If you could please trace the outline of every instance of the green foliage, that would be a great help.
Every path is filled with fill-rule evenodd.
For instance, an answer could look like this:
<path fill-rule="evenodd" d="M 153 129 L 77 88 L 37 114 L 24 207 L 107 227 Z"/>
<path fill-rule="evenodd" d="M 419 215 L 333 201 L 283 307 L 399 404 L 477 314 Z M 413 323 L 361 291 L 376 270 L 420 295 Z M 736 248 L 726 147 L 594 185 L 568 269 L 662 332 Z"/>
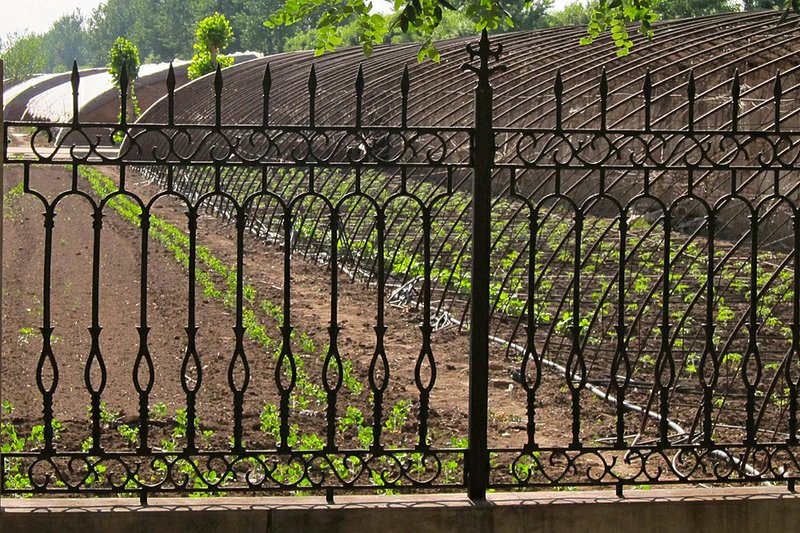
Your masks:
<path fill-rule="evenodd" d="M 226 17 L 218 12 L 200 21 L 196 33 L 196 48 L 208 51 L 220 51 L 228 46 L 232 41 L 234 36 L 232 27 Z"/>
<path fill-rule="evenodd" d="M 218 65 L 223 68 L 232 65 L 235 60 L 231 57 L 227 57 L 219 53 L 231 43 L 234 37 L 233 30 L 226 16 L 215 11 L 215 13 L 199 22 L 196 34 L 196 41 L 194 45 L 195 52 L 188 70 L 188 79 L 194 79 L 214 71 Z"/>
<path fill-rule="evenodd" d="M 628 32 L 628 24 L 639 23 L 638 32 L 649 39 L 654 35 L 651 26 L 658 18 L 653 1 L 649 0 L 600 0 L 594 7 L 587 29 L 587 36 L 580 40 L 580 44 L 589 44 L 606 32 L 610 33 L 617 48 L 617 56 L 624 56 L 630 53 L 633 43 Z"/>
<path fill-rule="evenodd" d="M 126 112 L 129 119 L 135 119 L 140 112 L 134 89 L 135 81 L 138 77 L 140 62 L 138 48 L 130 41 L 123 37 L 118 37 L 114 42 L 109 51 L 109 56 L 108 71 L 111 76 L 115 86 L 122 91 L 121 80 L 123 71 L 127 73 L 128 85 L 126 99 Z M 121 132 L 115 136 L 115 142 L 120 142 L 121 138 Z"/>
<path fill-rule="evenodd" d="M 655 10 L 659 14 L 659 18 L 667 20 L 699 16 L 738 11 L 740 8 L 740 3 L 735 1 L 727 0 L 662 0 L 655 5 Z"/>
<path fill-rule="evenodd" d="M 592 16 L 593 8 L 590 3 L 585 3 L 577 0 L 564 6 L 561 10 L 547 14 L 547 26 L 575 26 L 588 24 Z"/>
<path fill-rule="evenodd" d="M 4 61 L 4 76 L 13 80 L 21 80 L 42 72 L 47 65 L 47 57 L 42 36 L 38 34 L 13 33 L 5 41 L 0 58 Z"/>
<path fill-rule="evenodd" d="M 221 54 L 216 57 L 216 62 L 209 53 L 202 52 L 194 55 L 191 63 L 188 68 L 188 79 L 195 79 L 214 71 L 216 67 L 218 63 L 221 69 L 232 65 L 234 62 L 234 58 Z"/>
<path fill-rule="evenodd" d="M 265 24 L 270 27 L 289 26 L 313 16 L 319 16 L 316 28 L 315 55 L 335 49 L 343 43 L 343 28 L 355 25 L 357 40 L 368 56 L 375 44 L 382 42 L 396 29 L 403 33 L 415 33 L 421 41 L 418 59 L 439 61 L 439 54 L 433 43 L 436 31 L 443 22 L 446 10 L 460 10 L 472 24 L 473 32 L 516 27 L 517 23 L 524 29 L 550 26 L 547 11 L 552 5 L 550 0 L 507 2 L 499 0 L 465 0 L 452 4 L 446 0 L 396 0 L 394 15 L 382 15 L 370 12 L 370 4 L 360 0 L 346 0 L 335 3 L 324 0 L 286 0 L 285 6 L 271 15 Z M 588 35 L 580 42 L 588 44 L 605 32 L 611 33 L 620 55 L 626 55 L 632 46 L 626 24 L 639 23 L 639 32 L 648 37 L 652 37 L 651 23 L 658 19 L 651 0 L 601 0 L 593 6 L 587 30 Z"/>
<path fill-rule="evenodd" d="M 114 84 L 119 88 L 123 65 L 127 73 L 129 82 L 132 86 L 138 75 L 140 63 L 138 48 L 130 41 L 123 37 L 119 37 L 114 42 L 109 51 L 109 58 L 108 69 L 109 73 L 112 77 Z"/>

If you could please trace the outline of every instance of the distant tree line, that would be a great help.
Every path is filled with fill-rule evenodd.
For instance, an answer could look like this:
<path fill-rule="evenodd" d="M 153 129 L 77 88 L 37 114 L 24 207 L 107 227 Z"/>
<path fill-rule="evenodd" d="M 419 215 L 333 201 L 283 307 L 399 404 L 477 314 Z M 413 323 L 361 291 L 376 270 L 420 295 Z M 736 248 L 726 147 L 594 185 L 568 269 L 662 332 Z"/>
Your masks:
<path fill-rule="evenodd" d="M 162 62 L 177 58 L 190 59 L 198 53 L 195 42 L 199 22 L 215 13 L 224 14 L 234 30 L 225 52 L 254 51 L 269 54 L 298 49 L 316 49 L 320 54 L 317 25 L 318 19 L 308 18 L 289 26 L 278 24 L 268 27 L 264 23 L 274 13 L 284 6 L 286 0 L 107 0 L 90 14 L 74 13 L 62 16 L 43 34 L 12 34 L 4 37 L 0 47 L 7 77 L 21 79 L 37 73 L 69 70 L 74 58 L 83 67 L 100 67 L 109 65 L 109 50 L 119 37 L 124 37 L 136 45 L 143 63 Z M 552 0 L 534 0 L 528 7 L 523 1 L 507 3 L 514 23 L 499 29 L 503 31 L 586 24 L 591 19 L 592 3 L 579 0 L 558 11 L 552 10 Z M 745 0 L 743 5 L 736 0 L 664 0 L 656 6 L 661 18 L 679 18 L 750 9 L 782 8 L 786 0 Z M 462 1 L 450 0 L 456 10 L 445 10 L 441 24 L 435 30 L 435 38 L 442 39 L 474 34 L 475 26 L 461 8 Z M 339 46 L 359 44 L 357 27 L 343 27 L 336 38 Z M 391 41 L 411 41 L 416 39 L 414 31 L 402 31 L 398 28 L 386 38 Z"/>

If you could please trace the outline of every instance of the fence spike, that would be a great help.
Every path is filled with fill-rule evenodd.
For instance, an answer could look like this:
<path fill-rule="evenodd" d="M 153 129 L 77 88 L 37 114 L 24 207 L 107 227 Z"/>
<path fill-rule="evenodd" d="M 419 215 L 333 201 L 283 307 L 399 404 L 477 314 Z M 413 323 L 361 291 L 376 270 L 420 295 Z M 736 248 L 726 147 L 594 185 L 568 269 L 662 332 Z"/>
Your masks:
<path fill-rule="evenodd" d="M 601 130 L 606 130 L 606 115 L 608 100 L 608 85 L 606 71 L 605 67 L 602 67 L 601 74 L 600 84 L 599 88 L 600 92 L 600 102 L 601 110 L 600 108 L 601 120 Z"/>
<path fill-rule="evenodd" d="M 310 126 L 315 128 L 315 102 L 317 86 L 317 81 L 315 69 L 315 65 L 313 63 L 310 70 L 308 84 L 309 98 L 309 102 Z"/>
<path fill-rule="evenodd" d="M 356 127 L 360 127 L 362 122 L 362 108 L 363 102 L 364 80 L 362 64 L 359 64 L 359 66 L 355 84 L 356 98 L 356 114 L 355 119 Z"/>
<path fill-rule="evenodd" d="M 408 67 L 405 63 L 401 83 L 401 124 L 403 128 L 407 127 L 408 110 L 408 106 L 410 86 L 410 76 Z"/>
<path fill-rule="evenodd" d="M 560 67 L 556 72 L 554 84 L 554 92 L 556 104 L 556 129 L 561 131 L 562 125 L 562 111 L 563 89 L 563 82 Z"/>
<path fill-rule="evenodd" d="M 217 127 L 221 126 L 221 100 L 223 84 L 223 80 L 221 72 L 221 67 L 218 62 L 216 67 L 216 71 L 214 81 L 215 103 L 215 123 Z"/>
<path fill-rule="evenodd" d="M 732 116 L 731 120 L 732 126 L 732 130 L 736 132 L 738 126 L 741 86 L 738 68 L 735 71 L 731 86 L 732 110 Z"/>
<path fill-rule="evenodd" d="M 176 84 L 176 78 L 172 60 L 170 63 L 167 75 L 166 81 L 168 104 L 168 125 L 174 125 L 174 96 Z"/>
<path fill-rule="evenodd" d="M 651 128 L 651 118 L 652 90 L 653 90 L 650 70 L 648 66 L 645 73 L 645 77 L 643 87 L 645 122 L 645 131 L 649 131 Z"/>
<path fill-rule="evenodd" d="M 687 87 L 688 105 L 688 125 L 689 131 L 693 131 L 694 127 L 695 106 L 696 90 L 695 80 L 692 68 L 689 71 Z"/>
<path fill-rule="evenodd" d="M 268 61 L 265 67 L 264 74 L 262 80 L 263 107 L 262 110 L 262 122 L 265 127 L 269 124 L 269 102 L 272 82 L 271 77 L 270 65 Z"/>
<path fill-rule="evenodd" d="M 120 71 L 119 81 L 121 100 L 120 122 L 123 127 L 127 122 L 127 104 L 129 80 L 127 69 L 127 62 L 123 60 L 121 67 L 121 73 Z"/>
<path fill-rule="evenodd" d="M 73 106 L 73 123 L 78 125 L 79 119 L 78 90 L 79 89 L 80 77 L 78 67 L 77 60 L 73 60 L 73 65 L 71 77 L 72 94 Z"/>
<path fill-rule="evenodd" d="M 776 74 L 774 88 L 774 106 L 775 116 L 774 120 L 775 124 L 775 131 L 779 133 L 781 126 L 781 110 L 782 88 L 782 83 L 780 70 L 778 70 Z"/>

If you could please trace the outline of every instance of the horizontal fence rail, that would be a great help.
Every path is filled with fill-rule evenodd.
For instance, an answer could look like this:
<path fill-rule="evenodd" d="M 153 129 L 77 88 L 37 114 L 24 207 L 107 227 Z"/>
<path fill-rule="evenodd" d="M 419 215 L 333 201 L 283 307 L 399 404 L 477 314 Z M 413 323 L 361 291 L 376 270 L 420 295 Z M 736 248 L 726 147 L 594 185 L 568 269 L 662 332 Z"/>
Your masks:
<path fill-rule="evenodd" d="M 412 81 L 407 68 L 397 83 L 401 106 L 397 125 L 364 125 L 365 73 L 354 72 L 355 113 L 348 124 L 318 124 L 317 73 L 308 75 L 308 123 L 286 124 L 274 120 L 269 97 L 276 90 L 268 64 L 263 73 L 257 121 L 227 124 L 223 119 L 223 72 L 213 76 L 213 121 L 192 122 L 175 106 L 174 75 L 167 76 L 167 95 L 156 106 L 165 120 L 131 122 L 127 114 L 129 91 L 124 68 L 118 124 L 80 121 L 78 66 L 72 74 L 74 118 L 65 124 L 5 120 L 6 223 L 23 226 L 39 288 L 3 286 L 7 299 L 34 297 L 37 327 L 21 322 L 6 328 L 3 373 L 19 364 L 20 383 L 4 382 L 0 493 L 58 493 L 198 493 L 429 490 L 464 489 L 477 500 L 490 489 L 668 484 L 786 482 L 792 489 L 800 474 L 797 455 L 800 378 L 800 278 L 798 73 L 772 78 L 772 100 L 765 127 L 743 126 L 744 91 L 737 72 L 717 107 L 730 110 L 722 126 L 709 129 L 691 71 L 678 108 L 686 111 L 683 124 L 653 123 L 654 81 L 648 73 L 638 94 L 640 127 L 616 127 L 609 110 L 616 97 L 603 73 L 583 126 L 566 125 L 565 83 L 557 72 L 551 87 L 553 122 L 539 127 L 497 127 L 492 79 L 504 70 L 501 47 L 484 36 L 469 48 L 464 70 L 477 78 L 472 126 L 420 127 L 408 120 Z M 86 243 L 74 259 L 64 228 L 73 227 Z M 114 233 L 135 244 L 133 254 L 108 247 Z M 86 266 L 82 280 L 63 277 L 72 260 Z M 121 287 L 108 280 L 119 268 L 128 270 Z M 158 285 L 171 275 L 180 278 L 180 288 Z M 119 348 L 113 335 L 130 340 L 131 349 Z M 73 282 L 85 292 L 68 297 Z"/>

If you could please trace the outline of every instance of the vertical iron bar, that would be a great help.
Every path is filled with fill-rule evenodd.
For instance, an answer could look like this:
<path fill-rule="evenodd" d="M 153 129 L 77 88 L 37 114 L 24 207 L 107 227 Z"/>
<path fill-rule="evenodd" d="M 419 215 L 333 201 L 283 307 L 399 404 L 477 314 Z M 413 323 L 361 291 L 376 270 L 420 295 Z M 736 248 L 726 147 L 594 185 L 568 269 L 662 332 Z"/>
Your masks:
<path fill-rule="evenodd" d="M 478 67 L 468 64 L 461 67 L 477 74 L 478 82 L 475 92 L 474 129 L 470 158 L 473 172 L 472 209 L 472 261 L 470 305 L 470 324 L 469 429 L 466 473 L 469 497 L 474 500 L 484 500 L 489 482 L 488 423 L 488 390 L 490 307 L 490 278 L 492 172 L 496 151 L 493 128 L 493 90 L 489 79 L 495 71 L 504 69 L 502 65 L 490 67 L 489 62 L 492 55 L 497 61 L 502 51 L 501 46 L 493 50 L 488 38 L 488 33 L 484 30 L 478 45 L 470 44 L 467 49 L 471 60 L 479 57 L 480 63 Z"/>
<path fill-rule="evenodd" d="M 327 424 L 325 452 L 335 452 L 337 448 L 335 440 L 337 404 L 338 393 L 343 383 L 343 369 L 338 344 L 338 339 L 340 328 L 338 321 L 338 297 L 339 293 L 338 280 L 338 271 L 339 267 L 338 248 L 340 221 L 340 214 L 337 206 L 331 206 L 330 221 L 331 243 L 330 263 L 331 273 L 331 289 L 329 337 L 329 347 L 323 365 L 323 387 L 327 396 L 326 420 Z M 333 363 L 336 376 L 335 382 L 331 385 L 331 367 Z"/>
<path fill-rule="evenodd" d="M 53 206 L 48 204 L 44 216 L 45 235 L 44 250 L 42 310 L 42 349 L 37 366 L 36 375 L 37 386 L 42 394 L 43 398 L 44 438 L 44 452 L 50 454 L 54 452 L 53 442 L 54 438 L 53 423 L 54 419 L 53 406 L 53 397 L 58 381 L 58 369 L 52 349 L 52 334 L 54 329 L 51 323 L 51 282 L 52 260 L 52 242 L 55 214 Z M 49 386 L 45 386 L 43 373 L 46 362 L 51 367 L 53 376 Z M 30 174 L 30 164 L 25 164 L 25 180 L 26 192 L 29 192 Z"/>
<path fill-rule="evenodd" d="M 758 211 L 753 211 L 750 216 L 751 247 L 749 301 L 750 301 L 748 323 L 748 348 L 742 363 L 742 376 L 746 392 L 746 432 L 745 443 L 748 447 L 756 444 L 756 422 L 755 418 L 756 402 L 756 390 L 761 377 L 762 366 L 757 342 L 759 297 L 758 284 Z M 755 376 L 749 376 L 749 368 L 751 360 L 755 362 Z"/>
<path fill-rule="evenodd" d="M 285 204 L 282 223 L 283 228 L 283 258 L 284 262 L 283 281 L 283 320 L 281 325 L 282 341 L 281 352 L 277 361 L 275 374 L 276 384 L 281 397 L 279 410 L 280 422 L 280 427 L 279 431 L 280 441 L 277 445 L 278 450 L 285 452 L 291 450 L 288 442 L 290 434 L 289 415 L 290 396 L 296 381 L 296 367 L 291 348 L 291 337 L 293 328 L 291 324 L 291 260 L 292 250 L 291 246 L 292 232 L 292 214 L 289 206 Z M 284 386 L 281 377 L 283 370 L 283 364 L 287 359 L 289 363 L 289 386 Z M 264 169 L 262 175 L 264 181 L 262 185 L 262 191 L 266 191 L 266 169 Z"/>
<path fill-rule="evenodd" d="M 432 230 L 431 209 L 428 205 L 422 207 L 423 225 L 422 229 L 423 247 L 423 261 L 424 265 L 423 272 L 423 320 L 420 328 L 422 335 L 422 347 L 415 366 L 415 381 L 420 393 L 419 418 L 419 436 L 417 448 L 423 450 L 427 450 L 429 446 L 429 429 L 428 424 L 430 413 L 430 394 L 436 379 L 436 367 L 431 345 L 432 326 L 431 321 L 431 234 Z M 429 379 L 426 384 L 422 384 L 422 366 L 426 359 L 430 369 Z"/>
<path fill-rule="evenodd" d="M 101 255 L 100 251 L 102 224 L 102 211 L 98 206 L 93 214 L 93 254 L 92 259 L 91 326 L 89 330 L 91 337 L 90 353 L 85 365 L 84 378 L 85 385 L 90 392 L 91 400 L 92 435 L 92 453 L 97 454 L 103 453 L 100 443 L 101 431 L 101 395 L 105 387 L 106 377 L 106 371 L 99 345 L 99 338 L 102 329 L 99 324 L 100 288 L 100 267 Z M 101 372 L 100 384 L 96 387 L 91 378 L 91 370 L 96 361 Z M 72 170 L 77 175 L 77 165 Z"/>
<path fill-rule="evenodd" d="M 661 344 L 655 370 L 655 382 L 658 389 L 659 399 L 659 441 L 662 446 L 669 446 L 668 428 L 669 398 L 668 392 L 674 383 L 675 375 L 675 365 L 671 349 L 670 334 L 670 286 L 671 264 L 671 211 L 665 208 L 663 221 L 664 227 L 664 248 L 663 267 L 662 308 L 661 324 L 660 328 Z"/>
<path fill-rule="evenodd" d="M 788 443 L 794 445 L 798 443 L 797 433 L 798 429 L 798 390 L 800 386 L 800 378 L 794 377 L 792 371 L 792 366 L 797 367 L 800 350 L 800 253 L 800 221 L 796 209 L 792 215 L 792 220 L 794 239 L 793 270 L 793 294 L 792 298 L 793 318 L 791 326 L 792 335 L 790 356 L 785 368 L 786 379 L 790 394 L 788 427 L 789 431 Z"/>
<path fill-rule="evenodd" d="M 693 69 L 689 69 L 689 73 L 687 89 L 688 103 L 688 131 L 693 133 L 695 122 L 695 110 L 696 88 Z"/>
<path fill-rule="evenodd" d="M 644 108 L 645 117 L 644 122 L 644 131 L 649 132 L 651 128 L 652 114 L 652 81 L 649 67 L 645 74 L 645 78 L 643 86 Z"/>
<path fill-rule="evenodd" d="M 233 407 L 234 423 L 233 444 L 232 451 L 239 453 L 244 452 L 243 435 L 243 411 L 244 395 L 249 385 L 250 373 L 249 364 L 244 347 L 244 340 L 245 328 L 243 324 L 243 318 L 244 296 L 243 292 L 244 280 L 244 235 L 246 224 L 246 213 L 243 207 L 235 204 L 236 214 L 237 245 L 236 258 L 236 323 L 233 329 L 236 340 L 236 346 L 228 368 L 228 380 L 234 399 Z M 235 370 L 238 361 L 242 366 L 243 374 L 241 383 L 237 385 L 235 381 Z"/>
<path fill-rule="evenodd" d="M 383 404 L 383 395 L 388 385 L 389 377 L 389 368 L 385 349 L 384 340 L 387 329 L 385 323 L 385 287 L 386 283 L 384 250 L 385 242 L 385 212 L 383 207 L 377 207 L 376 218 L 377 246 L 377 313 L 375 330 L 376 336 L 376 347 L 370 364 L 368 380 L 373 393 L 373 442 L 371 448 L 374 454 L 383 451 L 383 445 L 381 441 L 382 434 Z M 380 386 L 376 381 L 377 364 L 380 360 L 382 368 Z"/>
<path fill-rule="evenodd" d="M 732 107 L 731 112 L 731 130 L 735 133 L 738 129 L 738 123 L 740 111 L 740 97 L 741 87 L 738 68 L 735 71 L 731 87 L 731 103 Z"/>
<path fill-rule="evenodd" d="M 775 132 L 781 132 L 781 108 L 782 88 L 781 75 L 779 70 L 776 74 L 774 86 L 774 126 Z"/>
<path fill-rule="evenodd" d="M 196 343 L 198 328 L 196 322 L 196 257 L 197 223 L 198 214 L 196 206 L 189 206 L 187 211 L 189 235 L 188 282 L 188 323 L 185 329 L 187 334 L 187 346 L 181 370 L 181 383 L 185 393 L 187 402 L 186 453 L 192 453 L 197 451 L 195 440 L 196 436 L 195 424 L 196 416 L 196 393 L 201 383 L 202 370 L 197 352 Z M 187 374 L 189 362 L 195 366 L 197 378 L 195 384 L 190 388 Z"/>
<path fill-rule="evenodd" d="M 604 66 L 601 71 L 601 76 L 599 88 L 600 102 L 600 130 L 605 132 L 607 125 L 608 90 L 607 76 Z"/>
<path fill-rule="evenodd" d="M 137 329 L 139 336 L 139 347 L 133 370 L 133 382 L 139 397 L 139 414 L 140 424 L 138 453 L 145 454 L 151 452 L 148 444 L 149 430 L 149 397 L 154 381 L 154 368 L 148 344 L 148 337 L 150 329 L 148 325 L 147 307 L 148 303 L 148 256 L 150 219 L 149 208 L 144 207 L 140 216 L 141 237 L 140 268 L 140 321 Z M 140 370 L 142 362 L 146 363 L 147 373 L 147 380 L 143 387 L 140 378 Z"/>
<path fill-rule="evenodd" d="M 581 415 L 580 395 L 586 381 L 586 367 L 582 352 L 581 339 L 580 300 L 582 241 L 584 214 L 582 210 L 576 210 L 574 226 L 575 232 L 575 240 L 573 264 L 572 299 L 572 341 L 566 367 L 566 384 L 571 393 L 572 413 L 572 441 L 569 449 L 578 449 L 582 447 L 580 435 Z"/>
<path fill-rule="evenodd" d="M 708 249 L 706 280 L 706 315 L 703 327 L 705 331 L 705 344 L 700 366 L 700 377 L 703 390 L 703 444 L 709 447 L 713 446 L 713 390 L 716 385 L 719 371 L 714 336 L 715 327 L 714 318 L 714 270 L 716 221 L 713 211 L 709 211 L 707 221 L 708 239 L 707 243 Z M 709 380 L 706 380 L 705 371 L 709 357 L 712 367 L 712 372 Z M 690 180 L 693 180 L 693 172 L 690 168 L 689 173 Z"/>
<path fill-rule="evenodd" d="M 619 246 L 618 311 L 616 360 L 612 368 L 612 374 L 611 378 L 614 382 L 617 394 L 616 409 L 616 445 L 621 448 L 625 446 L 625 403 L 626 391 L 630 381 L 631 367 L 627 350 L 625 314 L 626 306 L 626 278 L 625 274 L 626 262 L 627 232 L 627 212 L 622 210 L 619 221 Z M 619 380 L 620 365 L 624 370 L 624 376 L 621 384 Z"/>

